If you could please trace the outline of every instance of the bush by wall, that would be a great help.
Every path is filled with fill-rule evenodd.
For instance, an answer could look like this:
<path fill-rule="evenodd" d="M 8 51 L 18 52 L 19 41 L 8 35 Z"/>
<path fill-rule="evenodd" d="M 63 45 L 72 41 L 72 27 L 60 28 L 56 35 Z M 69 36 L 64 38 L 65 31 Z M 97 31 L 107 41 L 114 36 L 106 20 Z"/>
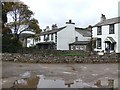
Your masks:
<path fill-rule="evenodd" d="M 15 53 L 19 51 L 17 50 L 20 50 L 22 47 L 22 43 L 21 45 L 20 41 L 13 37 L 13 35 L 9 34 L 7 35 L 3 35 L 2 38 L 2 50 L 3 54 L 5 52 L 11 53 Z"/>

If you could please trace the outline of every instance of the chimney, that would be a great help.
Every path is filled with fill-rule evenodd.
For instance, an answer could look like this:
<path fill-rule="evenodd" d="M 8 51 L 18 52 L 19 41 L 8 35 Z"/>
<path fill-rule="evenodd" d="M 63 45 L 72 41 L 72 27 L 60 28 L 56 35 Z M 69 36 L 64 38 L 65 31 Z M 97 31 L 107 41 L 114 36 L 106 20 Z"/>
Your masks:
<path fill-rule="evenodd" d="M 49 31 L 50 30 L 49 26 L 46 26 L 46 31 Z"/>
<path fill-rule="evenodd" d="M 73 22 L 71 21 L 73 20 L 69 20 L 69 23 Z"/>
<path fill-rule="evenodd" d="M 89 29 L 87 30 L 91 32 L 92 30 L 92 26 L 90 24 L 87 29 Z"/>
<path fill-rule="evenodd" d="M 78 40 L 78 37 L 75 37 L 75 42 L 79 41 Z"/>
<path fill-rule="evenodd" d="M 65 23 L 68 24 L 76 24 L 74 23 L 73 23 L 71 19 L 67 22 Z"/>
<path fill-rule="evenodd" d="M 52 30 L 54 30 L 58 28 L 57 24 L 53 24 L 52 26 Z"/>
<path fill-rule="evenodd" d="M 106 18 L 104 14 L 101 14 L 101 22 L 103 22 L 107 19 Z"/>

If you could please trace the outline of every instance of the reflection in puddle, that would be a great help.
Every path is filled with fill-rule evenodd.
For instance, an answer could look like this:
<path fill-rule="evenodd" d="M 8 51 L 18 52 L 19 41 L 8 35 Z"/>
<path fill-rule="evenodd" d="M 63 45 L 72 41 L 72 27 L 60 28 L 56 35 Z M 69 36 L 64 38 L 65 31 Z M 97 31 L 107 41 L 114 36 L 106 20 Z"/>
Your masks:
<path fill-rule="evenodd" d="M 42 75 L 39 76 L 40 78 L 39 82 L 37 86 L 39 88 L 66 88 L 65 84 L 63 83 L 65 83 L 64 80 L 56 79 L 52 80 L 48 79 L 44 79 L 46 78 Z"/>
<path fill-rule="evenodd" d="M 72 72 L 63 72 L 61 73 L 68 74 L 72 74 Z"/>
<path fill-rule="evenodd" d="M 31 72 L 30 71 L 26 71 L 25 73 L 19 75 L 23 78 L 30 78 L 31 74 Z"/>
<path fill-rule="evenodd" d="M 35 76 L 37 77 L 24 78 L 24 79 L 17 80 L 14 82 L 14 86 L 12 87 L 17 88 L 37 88 L 37 86 L 39 81 L 39 77 Z"/>
<path fill-rule="evenodd" d="M 41 75 L 37 75 L 36 77 L 31 77 L 26 79 L 26 78 L 18 80 L 15 81 L 14 86 L 16 88 L 88 88 L 97 87 L 93 85 L 91 85 L 89 84 L 84 82 L 80 79 L 73 81 L 69 80 L 57 79 L 46 79 L 45 76 Z"/>

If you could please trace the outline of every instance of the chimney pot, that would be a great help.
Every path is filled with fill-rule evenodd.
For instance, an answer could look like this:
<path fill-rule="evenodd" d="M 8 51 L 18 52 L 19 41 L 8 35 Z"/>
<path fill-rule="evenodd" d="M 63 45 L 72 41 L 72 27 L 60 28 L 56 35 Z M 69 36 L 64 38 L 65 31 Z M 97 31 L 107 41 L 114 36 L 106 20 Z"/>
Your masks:
<path fill-rule="evenodd" d="M 101 22 L 103 22 L 107 19 L 106 18 L 104 14 L 101 14 Z"/>
<path fill-rule="evenodd" d="M 69 23 L 72 23 L 72 20 L 69 20 Z"/>
<path fill-rule="evenodd" d="M 76 24 L 74 23 L 73 23 L 71 19 L 67 22 L 65 23 L 68 24 Z"/>

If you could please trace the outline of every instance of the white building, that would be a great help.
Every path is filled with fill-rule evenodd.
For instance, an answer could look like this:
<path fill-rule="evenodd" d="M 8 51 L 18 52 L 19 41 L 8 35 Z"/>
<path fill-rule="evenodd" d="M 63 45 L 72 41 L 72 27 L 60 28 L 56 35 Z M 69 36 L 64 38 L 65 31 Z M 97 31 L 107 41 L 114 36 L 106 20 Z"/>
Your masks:
<path fill-rule="evenodd" d="M 109 19 L 106 19 L 105 15 L 102 14 L 101 19 L 101 21 L 95 25 L 94 24 L 92 31 L 93 29 L 93 38 L 97 39 L 96 40 L 96 49 L 95 47 L 94 51 L 100 51 L 109 52 L 113 52 L 120 53 L 120 17 L 113 18 Z"/>
<path fill-rule="evenodd" d="M 89 42 L 91 38 L 91 32 L 86 29 L 80 28 L 75 27 L 75 23 L 73 23 L 70 19 L 68 23 L 67 21 L 66 24 L 64 27 L 58 28 L 56 24 L 54 25 L 52 25 L 52 30 L 50 30 L 50 29 L 47 25 L 47 28 L 43 30 L 43 33 L 42 31 L 40 38 L 41 36 L 41 38 L 40 42 L 37 42 L 37 46 L 41 49 L 50 49 L 65 50 L 70 50 L 68 49 L 75 50 L 73 49 L 77 50 L 81 49 L 82 50 L 86 50 L 86 46 Z"/>

